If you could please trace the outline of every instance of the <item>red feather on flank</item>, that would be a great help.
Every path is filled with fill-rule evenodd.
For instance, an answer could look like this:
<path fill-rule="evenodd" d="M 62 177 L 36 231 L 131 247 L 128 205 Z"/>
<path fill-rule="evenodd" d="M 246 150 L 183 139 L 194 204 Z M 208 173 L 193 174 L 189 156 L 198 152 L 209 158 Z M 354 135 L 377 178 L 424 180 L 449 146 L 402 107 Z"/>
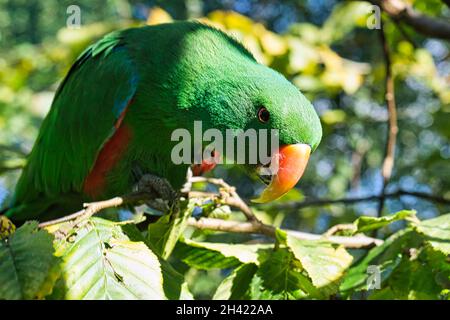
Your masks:
<path fill-rule="evenodd" d="M 125 125 L 121 125 L 129 106 L 134 101 L 131 99 L 127 106 L 122 112 L 114 125 L 116 129 L 115 133 L 112 136 L 103 146 L 99 154 L 91 171 L 84 181 L 83 192 L 90 197 L 95 198 L 101 194 L 105 187 L 107 174 L 118 162 L 124 153 L 131 138 L 131 131 L 129 127 Z"/>
<path fill-rule="evenodd" d="M 101 150 L 96 160 L 94 167 L 84 181 L 83 192 L 93 198 L 101 194 L 105 186 L 107 173 L 117 164 L 126 149 L 131 138 L 131 129 L 125 125 L 121 125 L 109 140 L 105 144 Z"/>

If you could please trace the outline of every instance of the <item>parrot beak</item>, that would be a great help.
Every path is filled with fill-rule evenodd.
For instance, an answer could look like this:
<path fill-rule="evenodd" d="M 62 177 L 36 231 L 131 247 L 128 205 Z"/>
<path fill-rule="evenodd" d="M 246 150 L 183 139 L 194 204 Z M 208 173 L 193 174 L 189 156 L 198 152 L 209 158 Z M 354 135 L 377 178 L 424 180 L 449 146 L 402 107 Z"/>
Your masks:
<path fill-rule="evenodd" d="M 252 202 L 259 203 L 266 203 L 275 200 L 283 195 L 295 186 L 302 176 L 307 165 L 311 151 L 311 147 L 306 144 L 294 144 L 282 146 L 272 157 L 269 169 L 261 166 L 260 170 L 260 176 L 263 181 L 270 182 L 258 198 L 252 200 Z M 270 179 L 267 178 L 269 175 Z"/>

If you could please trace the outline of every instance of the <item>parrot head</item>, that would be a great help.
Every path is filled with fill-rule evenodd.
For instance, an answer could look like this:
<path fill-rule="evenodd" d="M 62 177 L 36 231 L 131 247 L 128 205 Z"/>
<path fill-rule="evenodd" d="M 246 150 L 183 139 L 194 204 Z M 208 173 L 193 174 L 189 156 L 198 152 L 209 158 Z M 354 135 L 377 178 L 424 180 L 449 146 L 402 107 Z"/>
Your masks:
<path fill-rule="evenodd" d="M 252 145 L 247 145 L 245 150 L 247 162 L 242 164 L 250 174 L 256 174 L 267 186 L 254 202 L 265 203 L 279 198 L 295 186 L 302 176 L 307 165 L 310 155 L 320 143 L 322 132 L 320 121 L 312 105 L 297 88 L 278 73 L 264 66 L 258 66 L 257 75 L 249 76 L 250 69 L 242 70 L 241 77 L 236 77 L 234 85 L 232 82 L 222 87 L 227 89 L 228 105 L 219 97 L 220 105 L 226 105 L 227 115 L 221 118 L 219 123 L 215 123 L 215 127 L 238 128 L 244 128 L 244 132 L 262 132 L 261 129 L 266 129 L 267 135 L 258 134 L 257 147 L 251 149 Z M 267 146 L 264 150 L 272 150 L 269 162 L 250 163 L 251 155 L 248 149 L 260 156 L 262 144 Z M 216 121 L 219 116 L 215 114 L 211 117 Z M 273 144 L 273 138 L 277 139 L 277 143 Z M 257 161 L 263 160 L 256 156 Z M 255 143 L 248 140 L 248 144 Z M 238 152 L 243 152 L 236 147 Z"/>
<path fill-rule="evenodd" d="M 244 131 L 266 129 L 266 144 L 271 148 L 271 135 L 274 131 L 278 140 L 278 148 L 272 152 L 269 163 L 246 163 L 242 164 L 247 171 L 257 174 L 267 186 L 259 197 L 253 201 L 263 203 L 277 199 L 296 185 L 304 171 L 311 153 L 317 148 L 322 136 L 322 128 L 319 118 L 312 105 L 299 90 L 282 75 L 274 70 L 257 62 L 251 53 L 235 40 L 224 33 L 209 27 L 203 26 L 191 34 L 183 43 L 186 54 L 181 61 L 180 68 L 189 75 L 184 77 L 184 89 L 180 103 L 197 119 L 201 119 L 205 129 L 215 128 L 224 133 L 231 129 Z M 248 153 L 249 149 L 248 144 L 245 150 L 247 159 L 251 157 Z M 185 86 L 187 80 L 191 85 Z"/>

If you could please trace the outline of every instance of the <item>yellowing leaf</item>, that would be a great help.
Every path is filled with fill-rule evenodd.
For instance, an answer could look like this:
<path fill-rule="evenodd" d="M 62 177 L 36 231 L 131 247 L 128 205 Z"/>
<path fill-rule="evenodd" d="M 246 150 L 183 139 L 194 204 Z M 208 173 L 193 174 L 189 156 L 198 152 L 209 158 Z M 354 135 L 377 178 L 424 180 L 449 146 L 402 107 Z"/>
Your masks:
<path fill-rule="evenodd" d="M 288 234 L 287 235 L 286 242 L 288 246 L 292 251 L 296 259 L 299 260 L 302 266 L 306 271 L 312 282 L 317 288 L 328 286 L 334 284 L 341 279 L 345 271 L 350 265 L 353 258 L 342 246 L 335 248 L 329 243 L 321 241 L 312 241 L 300 240 Z"/>
<path fill-rule="evenodd" d="M 28 222 L 19 228 L 6 240 L 0 240 L 0 299 L 32 299 L 41 298 L 49 292 L 49 287 L 51 288 L 58 273 L 53 273 L 53 268 L 57 266 L 58 259 L 53 254 L 54 251 L 52 241 L 54 237 L 44 230 L 39 230 L 36 222 Z"/>
<path fill-rule="evenodd" d="M 317 51 L 314 47 L 307 43 L 297 38 L 292 37 L 288 37 L 287 41 L 289 48 L 289 71 L 292 73 L 296 73 L 301 71 L 305 72 L 307 70 L 311 71 L 315 69 L 315 67 L 320 61 L 320 57 Z"/>
<path fill-rule="evenodd" d="M 0 215 L 0 240 L 1 240 L 8 237 L 15 232 L 16 228 L 15 226 L 6 216 Z"/>
<path fill-rule="evenodd" d="M 151 9 L 146 21 L 147 25 L 154 25 L 171 22 L 173 21 L 172 17 L 164 10 L 159 7 L 155 7 Z"/>
<path fill-rule="evenodd" d="M 328 110 L 324 112 L 321 116 L 321 120 L 325 123 L 329 125 L 333 125 L 335 124 L 344 122 L 346 118 L 346 115 L 344 111 L 343 110 L 339 110 L 335 109 L 333 110 Z"/>
<path fill-rule="evenodd" d="M 260 40 L 263 48 L 265 52 L 272 56 L 281 55 L 285 53 L 287 49 L 287 46 L 285 41 L 283 38 L 272 32 L 264 29 L 261 35 L 260 36 Z"/>

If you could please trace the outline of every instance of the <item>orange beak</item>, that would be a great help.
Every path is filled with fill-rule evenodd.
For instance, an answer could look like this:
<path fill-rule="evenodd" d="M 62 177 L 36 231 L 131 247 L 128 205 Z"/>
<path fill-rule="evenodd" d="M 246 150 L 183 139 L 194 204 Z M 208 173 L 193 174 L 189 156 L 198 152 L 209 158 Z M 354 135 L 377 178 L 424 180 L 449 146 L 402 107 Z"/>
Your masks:
<path fill-rule="evenodd" d="M 266 203 L 275 200 L 283 195 L 295 186 L 302 176 L 307 165 L 311 151 L 311 147 L 306 144 L 293 144 L 282 146 L 272 157 L 270 166 L 271 167 L 265 170 L 270 170 L 272 178 L 269 185 L 264 189 L 260 196 L 252 201 L 258 203 Z"/>

